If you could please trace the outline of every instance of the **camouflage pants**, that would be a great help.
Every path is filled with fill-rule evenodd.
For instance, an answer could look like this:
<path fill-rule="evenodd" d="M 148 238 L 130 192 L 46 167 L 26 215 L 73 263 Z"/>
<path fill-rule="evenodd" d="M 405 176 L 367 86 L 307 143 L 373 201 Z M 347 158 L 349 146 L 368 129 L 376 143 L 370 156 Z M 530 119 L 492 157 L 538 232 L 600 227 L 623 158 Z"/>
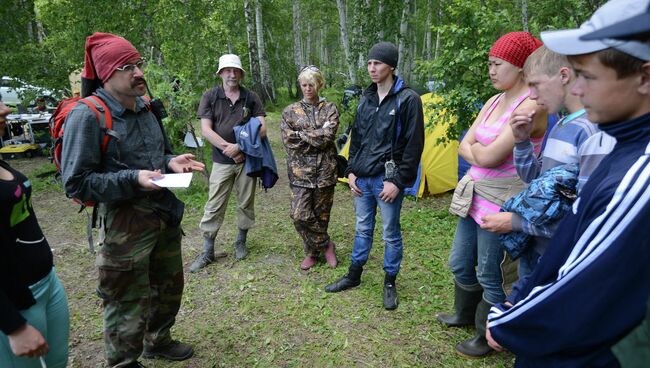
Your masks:
<path fill-rule="evenodd" d="M 180 306 L 184 283 L 181 252 L 181 227 L 168 227 L 151 208 L 130 204 L 117 208 L 100 210 L 101 237 L 105 240 L 99 251 L 96 262 L 99 275 L 98 295 L 103 299 L 104 311 L 104 338 L 107 362 L 110 367 L 123 367 L 137 360 L 143 349 L 143 343 L 149 346 L 163 346 L 171 341 L 170 330 Z"/>
<path fill-rule="evenodd" d="M 322 188 L 304 188 L 291 185 L 291 209 L 290 216 L 297 231 L 303 240 L 305 254 L 315 256 L 317 256 L 326 248 L 330 238 L 327 232 L 334 195 L 334 186 Z"/>

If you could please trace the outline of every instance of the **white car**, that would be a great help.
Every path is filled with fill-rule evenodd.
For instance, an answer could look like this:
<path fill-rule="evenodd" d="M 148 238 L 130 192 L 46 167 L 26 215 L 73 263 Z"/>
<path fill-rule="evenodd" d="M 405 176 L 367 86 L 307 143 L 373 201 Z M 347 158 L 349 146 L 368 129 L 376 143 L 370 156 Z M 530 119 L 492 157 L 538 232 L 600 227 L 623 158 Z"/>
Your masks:
<path fill-rule="evenodd" d="M 16 107 L 22 100 L 22 94 L 27 92 L 34 91 L 37 97 L 44 97 L 46 101 L 53 99 L 53 92 L 45 88 L 30 85 L 18 79 L 10 77 L 3 76 L 0 82 L 0 96 L 2 101 L 7 105 Z"/>

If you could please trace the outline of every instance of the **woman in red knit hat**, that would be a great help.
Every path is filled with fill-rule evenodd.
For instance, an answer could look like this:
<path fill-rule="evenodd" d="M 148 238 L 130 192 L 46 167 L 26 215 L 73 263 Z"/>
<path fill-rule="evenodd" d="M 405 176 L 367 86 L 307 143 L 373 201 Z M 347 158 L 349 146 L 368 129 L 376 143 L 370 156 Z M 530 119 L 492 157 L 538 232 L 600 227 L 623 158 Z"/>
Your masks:
<path fill-rule="evenodd" d="M 510 117 L 515 113 L 530 114 L 534 119 L 534 127 L 531 136 L 538 154 L 546 128 L 547 114 L 528 98 L 529 92 L 522 71 L 525 60 L 542 43 L 527 32 L 511 32 L 498 39 L 491 47 L 488 60 L 488 71 L 493 87 L 501 92 L 489 99 L 480 112 L 459 146 L 459 154 L 471 164 L 471 168 L 458 184 L 449 211 L 460 216 L 452 248 L 449 262 L 455 281 L 454 314 L 439 314 L 436 319 L 448 326 L 455 327 L 476 324 L 476 336 L 457 345 L 455 350 L 462 355 L 473 357 L 484 356 L 492 351 L 485 338 L 485 326 L 488 312 L 491 306 L 504 300 L 506 295 L 505 285 L 510 281 L 508 276 L 513 270 L 516 277 L 516 269 L 504 267 L 509 264 L 497 234 L 481 229 L 482 217 L 488 214 L 497 213 L 504 202 L 522 189 L 524 185 L 519 178 L 513 163 L 514 136 L 509 124 Z"/>

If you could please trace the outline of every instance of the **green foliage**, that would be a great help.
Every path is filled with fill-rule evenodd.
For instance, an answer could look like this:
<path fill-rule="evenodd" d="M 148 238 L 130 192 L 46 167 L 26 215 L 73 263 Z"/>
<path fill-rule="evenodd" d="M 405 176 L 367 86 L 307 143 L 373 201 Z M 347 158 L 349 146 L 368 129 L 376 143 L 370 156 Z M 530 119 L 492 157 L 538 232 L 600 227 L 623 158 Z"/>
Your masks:
<path fill-rule="evenodd" d="M 461 0 L 447 0 L 444 5 L 442 13 L 444 17 L 439 25 L 433 27 L 434 33 L 439 31 L 443 37 L 436 60 L 419 62 L 418 72 L 422 75 L 430 75 L 434 81 L 445 83 L 439 92 L 443 98 L 441 102 L 436 108 L 443 108 L 458 116 L 458 123 L 450 127 L 446 136 L 451 139 L 457 138 L 463 130 L 469 128 L 483 103 L 498 92 L 491 87 L 487 73 L 487 59 L 489 49 L 494 41 L 507 32 L 522 30 L 520 5 L 517 1 L 508 3 L 495 0 L 476 2 L 469 2 Z M 534 36 L 539 37 L 539 32 L 544 30 L 576 27 L 589 16 L 589 14 L 605 1 L 594 1 L 585 6 L 585 1 L 571 0 L 529 2 L 529 28 Z"/>
<path fill-rule="evenodd" d="M 3 6 L 0 15 L 5 31 L 0 41 L 0 68 L 2 74 L 20 78 L 31 84 L 62 90 L 69 89 L 68 74 L 82 68 L 85 38 L 94 32 L 111 32 L 127 38 L 154 66 L 147 71 L 147 77 L 156 94 L 165 100 L 173 115 L 168 123 L 170 131 L 180 134 L 182 126 L 192 119 L 201 94 L 219 81 L 214 74 L 218 57 L 226 52 L 239 54 L 247 70 L 249 57 L 242 1 L 192 0 L 95 1 L 77 0 L 7 0 Z M 421 86 L 431 79 L 444 82 L 442 106 L 459 116 L 458 123 L 447 133 L 452 138 L 471 124 L 479 107 L 494 91 L 488 82 L 486 64 L 487 49 L 504 32 L 521 30 L 521 1 L 412 0 L 409 12 L 408 33 L 405 37 L 409 52 L 406 57 L 417 66 L 410 85 Z M 330 87 L 343 88 L 349 84 L 339 31 L 339 18 L 336 2 L 329 0 L 299 0 L 300 13 L 299 30 L 305 62 L 320 66 Z M 352 56 L 356 60 L 358 83 L 363 86 L 370 83 L 364 66 L 367 50 L 380 39 L 398 43 L 403 2 L 380 0 L 355 1 L 345 0 Z M 281 95 L 295 82 L 296 74 L 293 58 L 292 15 L 293 0 L 265 0 L 261 3 L 264 16 L 264 36 L 273 80 L 280 99 L 269 110 L 282 109 L 286 102 Z M 529 29 L 535 35 L 544 30 L 577 26 L 605 0 L 541 0 L 528 2 Z M 431 44 L 435 47 L 436 35 L 441 35 L 436 60 L 427 60 L 426 33 L 431 32 Z M 179 78 L 181 89 L 171 94 L 166 87 L 173 76 Z M 379 16 L 380 2 L 384 8 Z"/>

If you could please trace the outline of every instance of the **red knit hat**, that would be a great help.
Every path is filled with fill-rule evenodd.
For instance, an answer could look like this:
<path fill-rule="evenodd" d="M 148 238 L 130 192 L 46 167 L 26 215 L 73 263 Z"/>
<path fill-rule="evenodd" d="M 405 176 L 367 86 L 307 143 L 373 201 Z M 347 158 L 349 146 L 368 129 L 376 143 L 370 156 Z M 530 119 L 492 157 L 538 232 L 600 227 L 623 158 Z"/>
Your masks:
<path fill-rule="evenodd" d="M 84 86 L 97 86 L 108 80 L 115 71 L 117 67 L 121 67 L 130 60 L 139 59 L 142 57 L 129 41 L 121 37 L 107 33 L 96 32 L 92 35 L 87 37 L 85 47 L 85 58 L 84 67 L 82 73 L 82 96 L 87 96 L 94 91 L 84 90 Z"/>
<path fill-rule="evenodd" d="M 542 42 L 527 32 L 510 32 L 499 38 L 492 46 L 489 53 L 489 56 L 497 57 L 510 63 L 522 69 L 525 61 L 529 55 L 542 45 Z"/>

